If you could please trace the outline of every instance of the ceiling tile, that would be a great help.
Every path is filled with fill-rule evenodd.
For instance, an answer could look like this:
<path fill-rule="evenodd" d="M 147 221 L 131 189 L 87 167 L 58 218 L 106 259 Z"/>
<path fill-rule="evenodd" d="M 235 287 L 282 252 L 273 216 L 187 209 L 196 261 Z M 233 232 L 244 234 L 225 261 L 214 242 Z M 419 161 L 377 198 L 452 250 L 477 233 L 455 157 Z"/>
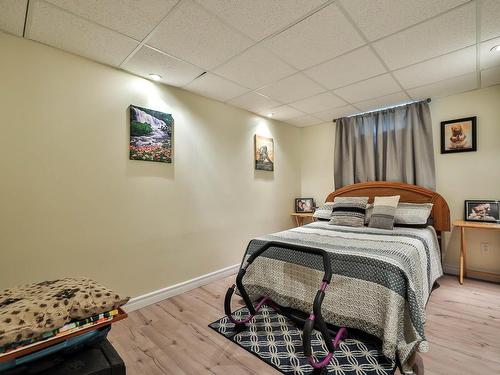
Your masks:
<path fill-rule="evenodd" d="M 142 40 L 167 14 L 177 2 L 177 0 L 88 0 L 84 1 L 80 0 L 45 0 L 51 3 L 82 17 L 88 19 L 117 31 L 130 37 Z"/>
<path fill-rule="evenodd" d="M 482 71 L 481 74 L 481 85 L 482 87 L 486 87 L 498 84 L 500 84 L 500 67 L 494 67 L 496 68 L 492 68 Z"/>
<path fill-rule="evenodd" d="M 475 71 L 476 67 L 476 47 L 473 46 L 442 56 L 399 70 L 392 72 L 404 88 L 411 88 L 428 84 Z"/>
<path fill-rule="evenodd" d="M 280 104 L 264 96 L 254 92 L 250 92 L 231 100 L 227 103 L 238 107 L 243 108 L 256 113 L 269 113 L 271 109 L 276 107 Z"/>
<path fill-rule="evenodd" d="M 367 45 L 354 51 L 321 64 L 304 71 L 304 73 L 329 89 L 334 89 L 340 87 L 386 72 L 386 70 L 381 62 Z"/>
<path fill-rule="evenodd" d="M 495 37 L 500 36 L 500 0 L 479 0 L 480 11 L 481 29 L 480 37 L 481 41 L 483 41 Z"/>
<path fill-rule="evenodd" d="M 298 117 L 285 121 L 288 123 L 296 126 L 301 127 L 309 126 L 319 124 L 323 122 L 322 120 L 310 115 L 304 115 L 299 117 Z"/>
<path fill-rule="evenodd" d="M 199 68 L 178 59 L 157 51 L 146 46 L 144 46 L 136 53 L 123 65 L 123 69 L 144 77 L 149 78 L 149 74 L 158 74 L 162 76 L 161 82 L 175 86 L 184 86 L 204 71 Z"/>
<path fill-rule="evenodd" d="M 401 90 L 401 89 L 394 79 L 388 74 L 385 74 L 348 86 L 335 90 L 334 93 L 350 103 L 362 101 L 397 92 Z"/>
<path fill-rule="evenodd" d="M 396 93 L 364 101 L 353 104 L 358 108 L 363 111 L 371 111 L 407 103 L 412 100 L 405 93 L 401 91 Z"/>
<path fill-rule="evenodd" d="M 259 40 L 280 30 L 312 11 L 328 0 L 282 0 L 278 1 L 260 0 L 234 0 L 230 1 L 210 0 L 196 0 L 198 4 L 220 17 L 227 23 L 245 34 L 255 40 Z"/>
<path fill-rule="evenodd" d="M 278 107 L 273 108 L 266 112 L 258 113 L 265 116 L 266 116 L 271 113 L 272 113 L 272 117 L 273 119 L 282 120 L 286 120 L 304 115 L 305 114 L 297 110 L 296 109 L 286 105 L 283 105 Z"/>
<path fill-rule="evenodd" d="M 299 69 L 304 69 L 332 58 L 363 45 L 364 41 L 358 33 L 341 12 L 335 4 L 326 7 L 309 17 L 272 38 L 264 42 L 267 47 L 283 59 Z"/>
<path fill-rule="evenodd" d="M 320 85 L 308 78 L 301 72 L 259 89 L 258 92 L 282 103 L 288 103 L 326 91 Z"/>
<path fill-rule="evenodd" d="M 27 0 L 0 0 L 0 30 L 19 36 L 23 35 L 24 24 L 26 12 Z"/>
<path fill-rule="evenodd" d="M 314 114 L 314 116 L 324 121 L 328 121 L 329 122 L 333 120 L 338 118 L 355 114 L 360 112 L 360 111 L 351 105 L 348 105 L 341 107 L 321 112 Z"/>
<path fill-rule="evenodd" d="M 207 73 L 202 76 L 189 83 L 185 88 L 186 89 L 204 96 L 216 99 L 222 101 L 226 101 L 241 95 L 249 90 L 214 74 Z"/>
<path fill-rule="evenodd" d="M 256 89 L 289 75 L 297 71 L 275 57 L 267 50 L 260 46 L 256 46 L 235 57 L 214 71 L 216 73 L 244 86 L 249 88 Z"/>
<path fill-rule="evenodd" d="M 431 84 L 408 90 L 408 94 L 415 100 L 419 100 L 429 98 L 434 98 L 446 96 L 472 90 L 477 88 L 477 74 L 474 72 Z"/>
<path fill-rule="evenodd" d="M 405 0 L 379 0 L 375 1 L 357 0 L 341 0 L 341 4 L 351 16 L 357 25 L 369 40 L 375 40 L 423 21 L 438 14 L 468 1 L 468 0 Z"/>
<path fill-rule="evenodd" d="M 128 37 L 80 18 L 42 1 L 37 1 L 32 4 L 30 20 L 31 21 L 28 27 L 28 38 L 107 64 L 117 66 L 138 46 L 138 42 Z"/>
<path fill-rule="evenodd" d="M 480 69 L 484 69 L 500 65 L 500 51 L 496 52 L 492 52 L 491 49 L 496 46 L 500 45 L 500 37 L 498 38 L 492 39 L 486 42 L 480 43 Z"/>
<path fill-rule="evenodd" d="M 174 8 L 153 33 L 147 44 L 179 58 L 206 69 L 211 69 L 220 64 L 244 50 L 252 44 L 252 40 L 244 36 L 228 26 L 196 4 L 191 0 L 184 0 L 180 5 Z"/>
<path fill-rule="evenodd" d="M 333 94 L 328 92 L 327 92 L 294 102 L 289 105 L 308 114 L 319 112 L 338 107 L 346 105 L 347 103 Z"/>
<path fill-rule="evenodd" d="M 391 70 L 399 68 L 450 52 L 476 43 L 476 28 L 475 3 L 470 3 L 446 14 L 423 23 L 374 43 L 374 47 Z"/>

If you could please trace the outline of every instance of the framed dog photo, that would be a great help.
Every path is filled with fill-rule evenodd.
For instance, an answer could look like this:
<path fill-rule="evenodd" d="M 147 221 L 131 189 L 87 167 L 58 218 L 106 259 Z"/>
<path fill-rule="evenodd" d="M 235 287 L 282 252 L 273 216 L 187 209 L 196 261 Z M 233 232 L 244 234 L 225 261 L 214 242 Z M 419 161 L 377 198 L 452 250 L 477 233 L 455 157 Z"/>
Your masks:
<path fill-rule="evenodd" d="M 500 223 L 500 201 L 496 200 L 465 200 L 465 221 L 472 221 L 489 222 Z"/>
<path fill-rule="evenodd" d="M 296 198 L 295 201 L 295 212 L 298 213 L 310 213 L 314 212 L 314 199 L 312 198 Z"/>
<path fill-rule="evenodd" d="M 477 151 L 477 140 L 476 117 L 471 117 L 458 119 L 441 122 L 441 154 L 449 153 Z"/>

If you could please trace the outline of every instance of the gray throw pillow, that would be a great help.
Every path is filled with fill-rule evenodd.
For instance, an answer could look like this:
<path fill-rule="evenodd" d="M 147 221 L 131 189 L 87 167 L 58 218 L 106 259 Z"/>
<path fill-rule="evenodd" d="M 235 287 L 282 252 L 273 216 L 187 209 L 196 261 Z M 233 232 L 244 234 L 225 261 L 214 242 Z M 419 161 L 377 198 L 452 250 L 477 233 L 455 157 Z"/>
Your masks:
<path fill-rule="evenodd" d="M 398 194 L 397 196 L 375 197 L 373 205 L 373 211 L 369 223 L 369 227 L 384 229 L 393 229 L 394 225 L 396 208 L 398 204 L 400 197 Z"/>
<path fill-rule="evenodd" d="M 368 225 L 373 211 L 373 203 L 369 203 L 368 205 L 367 203 L 365 217 L 365 222 L 364 220 L 365 225 Z"/>
<path fill-rule="evenodd" d="M 329 224 L 356 227 L 363 227 L 364 223 L 366 207 L 368 202 L 368 197 L 335 197 L 333 204 L 332 215 Z"/>

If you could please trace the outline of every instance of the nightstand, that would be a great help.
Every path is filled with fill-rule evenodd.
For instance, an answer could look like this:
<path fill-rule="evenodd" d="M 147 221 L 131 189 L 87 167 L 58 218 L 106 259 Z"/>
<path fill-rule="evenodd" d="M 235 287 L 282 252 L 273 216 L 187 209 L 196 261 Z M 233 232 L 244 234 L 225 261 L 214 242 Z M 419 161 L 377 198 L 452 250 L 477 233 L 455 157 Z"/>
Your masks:
<path fill-rule="evenodd" d="M 296 226 L 298 227 L 304 225 L 304 222 L 308 217 L 312 223 L 316 219 L 313 217 L 313 213 L 292 213 L 291 215 L 295 220 Z"/>
<path fill-rule="evenodd" d="M 466 249 L 465 232 L 465 228 L 476 229 L 481 229 L 500 230 L 500 224 L 484 222 L 468 221 L 458 220 L 453 222 L 453 226 L 460 227 L 461 233 L 461 238 L 460 261 L 460 267 L 459 280 L 460 284 L 463 284 L 463 279 L 467 276 L 466 257 Z M 480 272 L 476 271 L 473 273 L 477 273 L 479 277 Z"/>

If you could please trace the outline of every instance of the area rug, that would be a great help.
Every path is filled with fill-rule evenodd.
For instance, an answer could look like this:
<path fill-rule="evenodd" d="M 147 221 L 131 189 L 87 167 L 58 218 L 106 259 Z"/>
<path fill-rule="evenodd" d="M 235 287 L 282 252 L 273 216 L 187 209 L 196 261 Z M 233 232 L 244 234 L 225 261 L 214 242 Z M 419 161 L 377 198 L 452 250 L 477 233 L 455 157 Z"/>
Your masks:
<path fill-rule="evenodd" d="M 328 366 L 321 372 L 315 371 L 309 364 L 303 353 L 302 338 L 302 332 L 293 321 L 277 312 L 271 307 L 264 305 L 254 318 L 247 325 L 245 329 L 236 329 L 226 316 L 210 324 L 209 327 L 256 356 L 282 373 L 288 375 L 310 375 L 314 374 L 337 375 L 393 375 L 395 371 L 395 362 L 386 358 L 379 350 L 380 342 L 374 338 L 357 331 L 349 330 L 349 337 L 341 342 Z M 321 360 L 327 353 L 327 349 L 318 331 L 314 331 L 312 339 L 313 353 Z M 234 316 L 240 319 L 248 314 L 246 307 L 235 311 Z"/>

